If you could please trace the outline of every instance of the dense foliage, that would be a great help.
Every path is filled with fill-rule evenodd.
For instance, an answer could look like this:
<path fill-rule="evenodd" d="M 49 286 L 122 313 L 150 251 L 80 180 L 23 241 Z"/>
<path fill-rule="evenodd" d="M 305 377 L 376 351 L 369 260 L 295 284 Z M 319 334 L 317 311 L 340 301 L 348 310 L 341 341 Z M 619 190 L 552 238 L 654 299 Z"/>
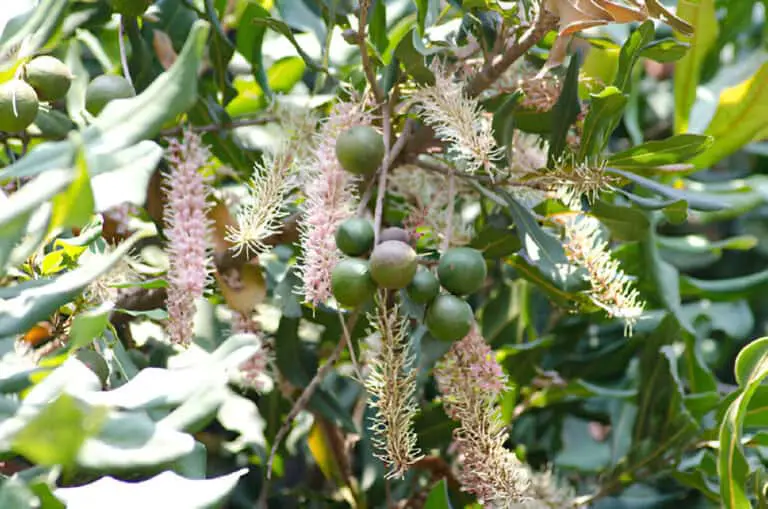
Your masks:
<path fill-rule="evenodd" d="M 756 339 L 768 329 L 768 87 L 766 1 L 750 0 L 366 0 L 37 0 L 0 8 L 0 292 L 0 508 L 392 507 L 457 508 L 477 504 L 502 508 L 768 507 L 768 338 Z"/>

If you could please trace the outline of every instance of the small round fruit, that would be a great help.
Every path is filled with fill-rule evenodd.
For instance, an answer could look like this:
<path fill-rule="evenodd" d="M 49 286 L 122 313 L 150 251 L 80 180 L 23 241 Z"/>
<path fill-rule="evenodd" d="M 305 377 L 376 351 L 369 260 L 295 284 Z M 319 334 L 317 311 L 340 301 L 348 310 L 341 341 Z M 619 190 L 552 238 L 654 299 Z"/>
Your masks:
<path fill-rule="evenodd" d="M 125 16 L 136 17 L 141 16 L 146 11 L 152 0 L 112 0 L 111 2 L 114 12 L 118 13 Z"/>
<path fill-rule="evenodd" d="M 97 375 L 103 385 L 106 382 L 109 376 L 109 368 L 103 357 L 93 350 L 86 348 L 81 348 L 76 352 L 75 357 Z"/>
<path fill-rule="evenodd" d="M 441 256 L 438 267 L 438 275 L 441 285 L 450 292 L 457 295 L 465 295 L 474 293 L 482 287 L 487 274 L 486 264 L 481 253 L 477 249 L 463 247 L 449 249 Z"/>
<path fill-rule="evenodd" d="M 336 245 L 344 254 L 351 256 L 360 256 L 370 251 L 374 243 L 374 230 L 370 221 L 362 218 L 354 217 L 343 222 L 338 228 L 335 235 Z"/>
<path fill-rule="evenodd" d="M 426 304 L 432 301 L 439 294 L 440 284 L 436 276 L 430 270 L 423 266 L 419 266 L 415 275 L 411 283 L 407 288 L 407 292 L 412 301 L 419 304 Z"/>
<path fill-rule="evenodd" d="M 397 241 L 403 242 L 410 245 L 410 234 L 405 230 L 401 228 L 397 227 L 389 227 L 382 230 L 379 237 L 379 242 L 392 241 L 392 240 Z"/>
<path fill-rule="evenodd" d="M 385 149 L 382 136 L 373 128 L 369 126 L 354 126 L 341 133 L 336 140 L 335 151 L 338 161 L 347 172 L 358 175 L 366 175 L 375 172 L 383 160 Z"/>
<path fill-rule="evenodd" d="M 36 92 L 29 84 L 21 80 L 14 79 L 0 85 L 0 131 L 11 132 L 17 132 L 22 131 L 28 127 L 35 119 L 39 108 L 39 104 Z"/>
<path fill-rule="evenodd" d="M 25 65 L 25 79 L 35 90 L 40 100 L 47 101 L 55 101 L 64 97 L 69 89 L 72 81 L 73 77 L 69 69 L 63 62 L 56 58 L 49 56 L 41 56 L 35 58 Z"/>
<path fill-rule="evenodd" d="M 130 98 L 135 96 L 135 91 L 131 84 L 123 77 L 115 75 L 100 75 L 90 82 L 86 90 L 86 95 L 85 106 L 87 111 L 95 116 L 101 113 L 107 103 L 113 100 Z"/>
<path fill-rule="evenodd" d="M 370 257 L 370 267 L 372 279 L 381 287 L 388 289 L 402 289 L 410 284 L 416 272 L 418 264 L 416 252 L 408 245 L 399 241 L 387 241 L 376 245 Z"/>
<path fill-rule="evenodd" d="M 369 263 L 364 260 L 352 258 L 348 258 L 340 261 L 334 268 L 332 272 L 331 279 L 332 293 L 337 301 L 344 306 L 349 307 L 356 307 L 366 302 L 373 295 L 376 290 L 375 284 L 371 278 Z"/>
<path fill-rule="evenodd" d="M 442 294 L 435 298 L 429 306 L 426 312 L 425 321 L 427 327 L 431 335 L 438 339 L 446 341 L 452 341 L 460 339 L 466 336 L 469 332 L 473 322 L 473 313 L 471 307 L 462 299 L 453 295 Z"/>

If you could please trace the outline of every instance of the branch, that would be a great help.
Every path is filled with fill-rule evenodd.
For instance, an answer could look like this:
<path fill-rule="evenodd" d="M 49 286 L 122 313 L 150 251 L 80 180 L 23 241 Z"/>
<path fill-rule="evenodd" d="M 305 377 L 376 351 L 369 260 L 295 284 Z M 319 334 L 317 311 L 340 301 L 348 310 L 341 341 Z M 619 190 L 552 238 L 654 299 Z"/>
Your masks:
<path fill-rule="evenodd" d="M 351 342 L 347 335 L 348 331 L 354 329 L 360 312 L 356 311 L 349 316 L 346 326 L 343 330 L 342 337 L 337 344 L 334 350 L 303 391 L 294 404 L 284 422 L 276 435 L 266 463 L 266 477 L 256 507 L 267 509 L 267 501 L 272 475 L 272 467 L 276 453 L 280 444 L 290 430 L 292 423 L 301 411 L 304 410 L 310 399 L 325 377 L 333 367 L 347 344 Z"/>
<path fill-rule="evenodd" d="M 504 54 L 485 65 L 483 69 L 471 79 L 466 89 L 467 95 L 471 97 L 476 97 L 489 87 L 516 61 L 543 38 L 548 32 L 557 26 L 558 18 L 550 13 L 542 6 L 534 23 L 519 39 L 509 46 Z"/>

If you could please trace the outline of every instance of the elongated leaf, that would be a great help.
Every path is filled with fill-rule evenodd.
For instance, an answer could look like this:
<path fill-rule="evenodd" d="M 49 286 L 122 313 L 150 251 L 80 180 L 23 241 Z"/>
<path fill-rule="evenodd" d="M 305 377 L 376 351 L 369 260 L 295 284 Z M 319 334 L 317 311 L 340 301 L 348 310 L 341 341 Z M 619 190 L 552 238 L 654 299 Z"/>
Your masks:
<path fill-rule="evenodd" d="M 548 156 L 549 165 L 551 164 L 561 156 L 566 146 L 566 138 L 571 126 L 575 121 L 581 110 L 578 97 L 578 79 L 580 60 L 579 53 L 572 56 L 561 91 L 560 95 L 557 102 L 553 108 L 552 123 L 552 130 L 550 138 L 550 146 Z"/>
<path fill-rule="evenodd" d="M 681 134 L 663 140 L 646 142 L 619 153 L 611 155 L 607 160 L 607 164 L 620 169 L 624 169 L 638 173 L 642 173 L 644 168 L 662 167 L 686 162 L 710 147 L 714 141 L 712 137 L 692 134 Z"/>
<path fill-rule="evenodd" d="M 720 491 L 724 506 L 729 509 L 739 509 L 751 506 L 747 493 L 747 480 L 750 470 L 741 445 L 742 430 L 745 416 L 751 400 L 760 385 L 768 376 L 768 336 L 752 342 L 739 353 L 735 365 L 735 376 L 741 387 L 741 393 L 731 404 L 726 412 L 720 427 L 719 434 L 720 448 L 718 458 L 718 471 L 720 478 Z"/>
<path fill-rule="evenodd" d="M 49 230 L 53 231 L 59 228 L 74 227 L 81 228 L 88 222 L 94 211 L 94 201 L 88 169 L 83 146 L 79 145 L 76 153 L 74 165 L 74 177 L 68 189 L 54 197 L 52 201 L 53 206 Z"/>
<path fill-rule="evenodd" d="M 635 64 L 640 57 L 643 49 L 653 40 L 654 34 L 653 22 L 649 20 L 639 26 L 630 36 L 622 47 L 620 53 L 617 73 L 613 85 L 623 92 L 628 93 L 630 89 L 631 81 L 631 75 Z"/>
<path fill-rule="evenodd" d="M 687 295 L 696 295 L 701 297 L 719 301 L 726 300 L 748 296 L 755 292 L 765 288 L 768 283 L 768 270 L 764 270 L 746 276 L 713 280 L 707 280 L 686 276 L 682 277 L 682 291 Z"/>
<path fill-rule="evenodd" d="M 94 506 L 105 507 L 114 506 L 117 499 L 123 507 L 150 507 L 159 500 L 164 500 L 169 494 L 173 494 L 173 505 L 192 509 L 202 509 L 218 506 L 234 488 L 240 478 L 249 471 L 244 468 L 230 474 L 210 479 L 186 479 L 171 471 L 167 471 L 142 482 L 125 482 L 108 476 L 82 486 L 56 489 L 55 496 L 66 503 L 70 507 L 85 507 Z"/>
<path fill-rule="evenodd" d="M 718 33 L 718 24 L 715 9 L 715 0 L 701 0 L 695 1 L 678 2 L 677 15 L 691 24 L 695 30 L 692 38 L 680 33 L 676 33 L 676 37 L 681 41 L 690 45 L 690 49 L 686 55 L 675 64 L 674 93 L 675 104 L 674 113 L 674 132 L 678 134 L 687 132 L 691 109 L 696 99 L 696 91 L 699 83 L 702 65 L 707 54 L 717 41 Z"/>
<path fill-rule="evenodd" d="M 20 46 L 21 49 L 17 57 L 22 58 L 33 55 L 49 41 L 62 21 L 66 12 L 66 8 L 69 3 L 68 0 L 40 0 L 21 27 L 12 33 L 3 33 L 0 42 L 0 55 L 10 54 L 13 48 Z"/>
<path fill-rule="evenodd" d="M 545 276 L 559 288 L 566 290 L 575 286 L 564 270 L 569 264 L 561 243 L 553 236 L 543 230 L 528 210 L 507 193 L 502 193 L 508 205 L 507 211 L 514 222 L 518 231 L 518 235 L 522 243 L 526 259 L 539 269 Z"/>
<path fill-rule="evenodd" d="M 590 109 L 585 119 L 579 157 L 583 160 L 596 155 L 605 147 L 612 132 L 616 127 L 627 103 L 627 97 L 616 87 L 610 86 L 603 89 L 600 93 L 591 95 L 592 101 Z"/>
<path fill-rule="evenodd" d="M 768 127 L 768 63 L 764 63 L 754 75 L 735 86 L 726 89 L 721 92 L 719 102 L 714 116 L 706 129 L 705 134 L 712 136 L 714 141 L 711 147 L 692 161 L 697 168 L 706 168 L 726 157 L 753 140 L 757 134 Z"/>
<path fill-rule="evenodd" d="M 307 66 L 313 70 L 320 72 L 328 72 L 328 70 L 324 68 L 319 64 L 310 56 L 306 52 L 298 41 L 290 27 L 284 22 L 271 17 L 267 18 L 258 17 L 254 17 L 252 22 L 258 25 L 267 27 L 279 33 L 287 38 L 291 42 L 298 53 L 305 62 Z"/>

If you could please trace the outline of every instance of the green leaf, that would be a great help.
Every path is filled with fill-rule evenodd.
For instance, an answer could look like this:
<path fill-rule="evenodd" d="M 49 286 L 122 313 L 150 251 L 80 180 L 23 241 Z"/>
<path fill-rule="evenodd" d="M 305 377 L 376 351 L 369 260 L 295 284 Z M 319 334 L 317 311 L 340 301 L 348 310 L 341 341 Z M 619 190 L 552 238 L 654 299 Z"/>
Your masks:
<path fill-rule="evenodd" d="M 559 288 L 566 290 L 574 286 L 569 277 L 563 274 L 563 268 L 569 265 L 561 243 L 553 236 L 543 230 L 529 210 L 520 204 L 509 194 L 500 190 L 507 204 L 506 211 L 515 224 L 524 252 L 524 257 L 540 270 L 542 274 Z"/>
<path fill-rule="evenodd" d="M 73 350 L 90 344 L 93 340 L 101 335 L 109 323 L 110 314 L 113 308 L 113 303 L 109 302 L 105 302 L 95 308 L 78 313 L 73 320 L 69 335 L 69 339 L 68 346 Z"/>
<path fill-rule="evenodd" d="M 657 289 L 657 294 L 666 309 L 676 317 L 680 325 L 688 332 L 693 332 L 693 326 L 683 313 L 681 304 L 680 279 L 678 270 L 662 258 L 656 240 L 656 233 L 652 227 L 649 231 L 648 239 L 641 243 L 643 249 L 644 261 L 649 278 Z"/>
<path fill-rule="evenodd" d="M 0 55 L 12 54 L 12 50 L 23 44 L 22 49 L 17 56 L 19 59 L 33 55 L 46 44 L 55 33 L 63 20 L 69 3 L 68 0 L 40 0 L 22 25 L 15 31 L 4 30 L 0 39 Z"/>
<path fill-rule="evenodd" d="M 56 400 L 45 407 L 15 435 L 12 446 L 14 451 L 22 455 L 35 463 L 48 466 L 61 465 L 66 469 L 72 467 L 81 448 L 87 439 L 97 433 L 102 425 L 106 409 L 83 409 L 73 397 L 62 393 Z"/>
<path fill-rule="evenodd" d="M 552 111 L 552 132 L 549 140 L 550 144 L 548 156 L 548 165 L 551 165 L 560 158 L 566 146 L 566 138 L 571 126 L 575 121 L 581 109 L 578 97 L 578 80 L 580 60 L 580 55 L 577 53 L 572 56 L 562 87 L 561 93 Z"/>
<path fill-rule="evenodd" d="M 689 126 L 689 120 L 692 106 L 696 100 L 696 92 L 701 75 L 701 70 L 708 53 L 716 43 L 718 35 L 718 22 L 715 9 L 715 0 L 700 0 L 695 2 L 688 1 L 679 3 L 676 13 L 694 27 L 694 35 L 690 37 L 680 33 L 676 33 L 677 39 L 690 45 L 690 49 L 686 55 L 675 64 L 674 83 L 674 132 L 678 134 L 686 132 Z"/>
<path fill-rule="evenodd" d="M 53 493 L 70 507 L 88 507 L 92 506 L 107 507 L 114 505 L 116 500 L 126 507 L 150 507 L 159 500 L 164 500 L 169 494 L 173 494 L 173 505 L 193 509 L 201 509 L 220 506 L 237 484 L 240 478 L 247 473 L 248 469 L 244 468 L 227 475 L 209 479 L 186 479 L 171 471 L 166 471 L 147 480 L 126 482 L 106 476 L 94 482 L 77 487 L 59 488 Z"/>
<path fill-rule="evenodd" d="M 430 27 L 438 19 L 440 10 L 440 4 L 439 0 L 415 0 L 417 8 L 417 25 L 419 30 L 419 34 L 423 36 L 426 28 Z"/>
<path fill-rule="evenodd" d="M 720 478 L 721 495 L 724 506 L 729 509 L 738 509 L 751 506 L 747 493 L 747 481 L 750 470 L 741 443 L 744 419 L 751 400 L 758 388 L 768 376 L 768 336 L 754 341 L 744 348 L 737 357 L 734 371 L 741 388 L 741 393 L 729 406 L 721 423 L 719 433 L 720 448 L 718 458 L 718 471 Z"/>
<path fill-rule="evenodd" d="M 636 208 L 619 206 L 610 204 L 604 201 L 599 200 L 593 204 L 591 212 L 597 217 L 608 227 L 616 238 L 627 241 L 637 241 L 647 238 L 650 223 L 646 214 Z"/>
<path fill-rule="evenodd" d="M 686 162 L 709 148 L 714 141 L 712 137 L 708 136 L 692 134 L 683 134 L 670 137 L 664 140 L 646 142 L 619 153 L 608 156 L 607 165 L 635 172 L 640 172 L 646 168 L 662 167 Z"/>
<path fill-rule="evenodd" d="M 648 20 L 643 23 L 631 34 L 622 47 L 619 56 L 618 70 L 613 85 L 623 92 L 628 93 L 630 89 L 632 72 L 635 64 L 639 59 L 643 49 L 653 40 L 654 34 L 654 28 L 652 20 Z"/>
<path fill-rule="evenodd" d="M 109 255 L 100 257 L 91 263 L 57 277 L 30 281 L 7 288 L 0 288 L 0 338 L 7 335 L 24 333 L 36 323 L 45 319 L 62 305 L 70 301 L 80 294 L 87 285 L 105 273 L 131 249 L 139 239 L 147 236 L 147 232 L 139 232 L 124 242 Z"/>
<path fill-rule="evenodd" d="M 689 276 L 683 276 L 681 280 L 682 284 L 682 290 L 685 295 L 693 295 L 718 301 L 744 297 L 748 296 L 768 285 L 768 270 L 763 270 L 749 275 L 738 277 L 713 280 L 706 280 Z"/>
<path fill-rule="evenodd" d="M 627 97 L 617 87 L 607 86 L 599 94 L 591 94 L 591 106 L 585 119 L 579 157 L 581 161 L 594 156 L 603 150 L 607 143 L 611 134 L 616 127 L 627 103 Z"/>
<path fill-rule="evenodd" d="M 373 10 L 368 13 L 368 34 L 374 46 L 380 55 L 386 51 L 389 45 L 387 33 L 387 15 L 385 2 L 381 0 L 374 1 Z"/>
<path fill-rule="evenodd" d="M 265 67 L 263 61 L 262 45 L 266 29 L 266 25 L 254 23 L 254 19 L 268 19 L 270 16 L 268 11 L 256 3 L 249 2 L 246 7 L 240 19 L 238 29 L 236 35 L 236 47 L 239 53 L 243 55 L 252 65 L 252 72 L 256 81 L 267 95 L 271 97 L 271 90 L 269 89 Z"/>
<path fill-rule="evenodd" d="M 220 15 L 214 5 L 213 0 L 204 0 L 205 16 L 213 29 L 213 33 L 208 48 L 208 53 L 214 72 L 214 81 L 218 90 L 223 96 L 223 100 L 224 104 L 228 103 L 236 94 L 230 79 L 228 65 L 234 53 L 235 48 L 221 24 L 219 19 Z"/>
<path fill-rule="evenodd" d="M 641 51 L 641 56 L 662 63 L 667 63 L 679 60 L 686 55 L 690 48 L 690 44 L 678 41 L 672 38 L 664 38 L 652 42 L 644 47 Z"/>
<path fill-rule="evenodd" d="M 54 197 L 52 201 L 52 210 L 49 231 L 56 231 L 60 228 L 75 227 L 79 228 L 85 225 L 89 220 L 94 211 L 95 204 L 84 150 L 82 145 L 78 142 L 78 148 L 75 156 L 74 169 L 74 177 L 68 189 Z"/>
<path fill-rule="evenodd" d="M 327 72 L 329 71 L 315 62 L 304 50 L 301 45 L 296 39 L 292 30 L 286 23 L 270 17 L 268 18 L 254 17 L 252 22 L 259 26 L 263 26 L 271 29 L 279 33 L 287 38 L 291 42 L 298 53 L 305 62 L 308 67 L 313 70 L 319 72 Z"/>
<path fill-rule="evenodd" d="M 755 74 L 739 84 L 724 90 L 720 93 L 719 101 L 715 113 L 704 134 L 712 136 L 714 141 L 711 147 L 692 161 L 697 168 L 706 168 L 728 156 L 752 141 L 758 133 L 766 129 L 768 125 L 768 91 L 768 63 L 764 63 Z"/>
<path fill-rule="evenodd" d="M 445 479 L 442 479 L 433 486 L 423 506 L 424 509 L 452 509 L 448 493 L 448 487 Z"/>

